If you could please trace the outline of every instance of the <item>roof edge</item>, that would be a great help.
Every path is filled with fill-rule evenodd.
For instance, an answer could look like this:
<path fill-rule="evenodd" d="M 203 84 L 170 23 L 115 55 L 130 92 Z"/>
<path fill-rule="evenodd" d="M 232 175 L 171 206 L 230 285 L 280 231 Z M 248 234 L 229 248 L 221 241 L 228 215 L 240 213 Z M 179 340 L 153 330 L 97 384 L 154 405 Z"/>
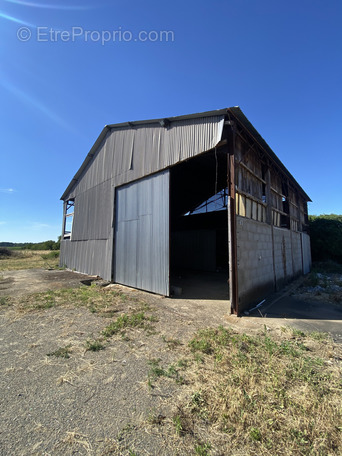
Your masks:
<path fill-rule="evenodd" d="M 179 116 L 170 117 L 166 117 L 155 119 L 135 121 L 130 122 L 130 121 L 121 123 L 105 125 L 99 136 L 96 140 L 80 167 L 70 182 L 68 186 L 60 198 L 60 200 L 64 200 L 71 191 L 78 181 L 80 176 L 92 158 L 97 149 L 98 148 L 109 131 L 116 128 L 131 128 L 135 126 L 145 125 L 149 124 L 160 123 L 166 120 L 170 122 L 199 118 L 204 117 L 211 117 L 215 116 L 226 115 L 228 110 L 225 108 L 223 109 L 215 110 L 198 113 Z"/>
<path fill-rule="evenodd" d="M 78 179 L 93 157 L 96 151 L 101 144 L 110 129 L 110 128 L 107 124 L 103 129 L 98 137 L 87 155 L 82 164 L 70 182 L 68 186 L 61 197 L 60 196 L 60 200 L 64 200 L 71 191 L 78 181 Z"/>
<path fill-rule="evenodd" d="M 271 159 L 290 180 L 295 184 L 302 195 L 306 198 L 308 202 L 312 202 L 311 198 L 307 194 L 304 190 L 289 171 L 267 143 L 262 137 L 244 114 L 240 107 L 236 106 L 227 109 L 227 111 L 233 115 L 234 119 L 238 121 L 249 133 L 252 137 L 255 142 L 262 148 Z"/>
<path fill-rule="evenodd" d="M 221 109 L 208 111 L 192 114 L 177 116 L 165 117 L 153 119 L 140 120 L 136 121 L 130 121 L 122 123 L 112 124 L 107 125 L 112 129 L 116 128 L 129 127 L 149 124 L 158 123 L 164 120 L 167 120 L 171 122 L 198 118 L 205 117 L 210 117 L 224 115 L 228 113 L 228 108 Z"/>
<path fill-rule="evenodd" d="M 238 121 L 248 132 L 256 143 L 262 148 L 269 157 L 280 169 L 297 187 L 301 194 L 306 198 L 308 202 L 312 201 L 303 189 L 281 161 L 243 113 L 239 106 L 185 115 L 144 120 L 106 125 L 101 132 L 83 162 L 66 189 L 60 199 L 64 200 L 72 190 L 77 183 L 84 170 L 92 159 L 96 151 L 110 130 L 117 128 L 131 128 L 136 126 L 159 123 L 166 120 L 172 122 L 199 118 L 204 117 L 221 116 L 229 113 L 233 115 L 234 119 Z"/>

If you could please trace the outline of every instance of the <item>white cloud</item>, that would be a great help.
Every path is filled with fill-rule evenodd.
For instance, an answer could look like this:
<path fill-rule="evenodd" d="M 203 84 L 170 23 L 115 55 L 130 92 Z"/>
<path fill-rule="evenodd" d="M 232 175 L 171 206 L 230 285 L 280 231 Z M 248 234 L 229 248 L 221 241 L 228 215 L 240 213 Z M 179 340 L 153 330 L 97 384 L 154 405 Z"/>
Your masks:
<path fill-rule="evenodd" d="M 4 221 L 0 221 L 0 225 L 4 225 L 7 223 Z"/>
<path fill-rule="evenodd" d="M 0 188 L 0 192 L 2 193 L 6 193 L 10 194 L 14 192 L 16 191 L 12 188 L 4 188 L 6 189 Z"/>

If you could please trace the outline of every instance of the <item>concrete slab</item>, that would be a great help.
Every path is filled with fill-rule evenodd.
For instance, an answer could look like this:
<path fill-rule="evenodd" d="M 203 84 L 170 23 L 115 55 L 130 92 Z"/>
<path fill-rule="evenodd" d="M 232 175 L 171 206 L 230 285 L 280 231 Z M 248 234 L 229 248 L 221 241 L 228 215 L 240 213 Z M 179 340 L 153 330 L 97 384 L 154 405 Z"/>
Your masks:
<path fill-rule="evenodd" d="M 265 302 L 265 305 L 251 312 L 250 315 L 242 318 L 256 318 L 265 320 L 266 325 L 268 321 L 282 320 L 283 326 L 288 325 L 304 331 L 321 331 L 330 333 L 335 342 L 342 343 L 342 307 L 328 302 L 318 302 L 303 300 L 297 297 L 286 295 L 281 298 L 277 297 L 272 300 L 272 298 Z"/>

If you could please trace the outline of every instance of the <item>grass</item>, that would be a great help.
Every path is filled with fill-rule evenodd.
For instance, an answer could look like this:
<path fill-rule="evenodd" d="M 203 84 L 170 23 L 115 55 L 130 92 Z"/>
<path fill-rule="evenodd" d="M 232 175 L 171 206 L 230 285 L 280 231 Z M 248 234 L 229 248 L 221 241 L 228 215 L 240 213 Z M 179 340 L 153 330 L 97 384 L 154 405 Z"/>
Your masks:
<path fill-rule="evenodd" d="M 47 354 L 47 356 L 52 356 L 59 357 L 67 359 L 70 358 L 71 348 L 71 346 L 70 345 L 66 345 L 68 346 L 58 348 L 58 349 L 53 352 Z"/>
<path fill-rule="evenodd" d="M 4 297 L 0 297 L 0 306 L 8 306 L 10 304 L 10 300 L 8 296 L 7 298 L 6 296 Z"/>
<path fill-rule="evenodd" d="M 184 429 L 182 419 L 180 415 L 175 415 L 173 418 L 173 422 L 175 429 L 177 435 L 179 436 L 183 434 L 184 433 Z"/>
<path fill-rule="evenodd" d="M 216 446 L 224 454 L 234 454 L 239 451 L 247 455 L 313 455 L 317 456 L 342 454 L 342 432 L 341 385 L 340 374 L 332 362 L 327 363 L 332 343 L 325 333 L 309 333 L 285 328 L 277 339 L 270 336 L 266 331 L 260 336 L 251 336 L 220 327 L 198 331 L 187 346 L 193 360 L 186 363 L 185 374 L 187 388 L 184 396 L 180 398 L 172 421 L 175 432 L 180 437 L 186 434 L 192 439 L 196 454 L 210 454 L 210 448 Z M 160 367 L 160 360 L 152 360 L 150 374 L 151 379 L 169 375 L 169 371 Z M 199 442 L 203 433 L 210 437 L 205 444 Z"/>
<path fill-rule="evenodd" d="M 87 351 L 92 351 L 96 352 L 105 349 L 105 345 L 103 344 L 101 340 L 97 339 L 93 340 L 88 340 L 86 343 L 86 347 Z"/>
<path fill-rule="evenodd" d="M 134 328 L 136 327 L 145 328 L 149 326 L 148 322 L 151 322 L 151 317 L 146 316 L 144 312 L 140 311 L 141 312 L 134 312 L 131 314 L 124 314 L 120 315 L 117 319 L 112 322 L 102 331 L 102 335 L 107 338 L 112 336 L 122 331 L 127 328 Z"/>
<path fill-rule="evenodd" d="M 0 271 L 9 270 L 31 269 L 36 268 L 58 268 L 59 263 L 58 256 L 60 251 L 45 251 L 23 250 L 10 250 L 12 255 L 0 255 Z"/>
<path fill-rule="evenodd" d="M 106 317 L 111 318 L 128 302 L 136 304 L 140 304 L 137 300 L 113 289 L 109 290 L 104 288 L 98 287 L 95 283 L 90 286 L 82 286 L 78 288 L 67 288 L 56 290 L 52 290 L 45 292 L 35 293 L 21 297 L 13 298 L 9 300 L 16 305 L 17 309 L 23 312 L 47 309 L 53 307 L 63 306 L 84 307 L 88 309 L 91 313 L 94 313 L 102 317 Z"/>
<path fill-rule="evenodd" d="M 148 375 L 148 386 L 153 389 L 153 381 L 160 377 L 164 377 L 173 379 L 178 384 L 184 384 L 184 378 L 179 374 L 180 370 L 179 366 L 172 364 L 166 369 L 160 366 L 161 359 L 159 358 L 157 359 L 152 359 L 147 363 L 151 366 Z"/>
<path fill-rule="evenodd" d="M 195 445 L 195 454 L 199 456 L 209 456 L 210 454 L 211 445 L 209 444 L 203 443 L 205 444 L 199 444 Z"/>
<path fill-rule="evenodd" d="M 41 255 L 42 259 L 47 260 L 55 259 L 59 258 L 59 251 L 55 250 L 53 251 L 48 252 L 50 253 L 43 254 Z"/>

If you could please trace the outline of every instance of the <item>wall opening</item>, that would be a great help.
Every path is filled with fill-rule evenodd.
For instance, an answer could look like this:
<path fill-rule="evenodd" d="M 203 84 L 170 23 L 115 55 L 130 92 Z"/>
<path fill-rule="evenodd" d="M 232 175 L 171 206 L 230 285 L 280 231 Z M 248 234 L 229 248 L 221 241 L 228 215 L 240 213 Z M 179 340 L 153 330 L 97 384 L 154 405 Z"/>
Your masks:
<path fill-rule="evenodd" d="M 171 168 L 170 183 L 170 279 L 171 291 L 178 297 L 204 299 L 229 299 L 228 276 L 228 229 L 227 206 L 228 197 L 227 180 L 227 154 L 225 150 L 219 149 L 204 153 Z"/>
<path fill-rule="evenodd" d="M 63 228 L 64 226 L 63 233 L 63 239 L 71 239 L 73 222 L 74 216 L 74 199 L 71 199 L 65 202 L 65 210 Z"/>

